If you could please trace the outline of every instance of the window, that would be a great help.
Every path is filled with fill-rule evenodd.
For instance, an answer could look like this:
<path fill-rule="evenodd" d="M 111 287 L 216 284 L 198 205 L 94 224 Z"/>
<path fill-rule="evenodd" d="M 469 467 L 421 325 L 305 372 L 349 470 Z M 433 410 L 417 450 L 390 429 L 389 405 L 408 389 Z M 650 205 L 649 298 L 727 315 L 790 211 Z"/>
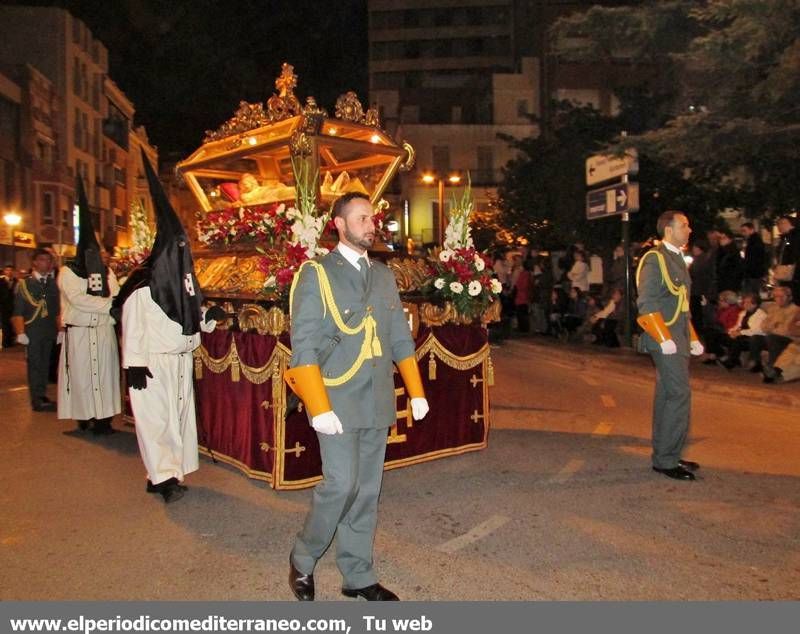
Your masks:
<path fill-rule="evenodd" d="M 82 120 L 80 110 L 76 108 L 74 114 L 73 143 L 74 147 L 78 148 L 82 148 L 83 131 L 81 126 Z"/>
<path fill-rule="evenodd" d="M 488 184 L 493 182 L 494 174 L 493 147 L 489 146 L 477 146 L 477 163 L 476 182 L 483 184 Z"/>
<path fill-rule="evenodd" d="M 80 96 L 81 94 L 81 86 L 82 88 L 80 63 L 77 57 L 75 57 L 73 65 L 73 91 L 75 95 Z"/>
<path fill-rule="evenodd" d="M 449 146 L 432 146 L 432 161 L 433 169 L 443 178 L 450 169 L 450 150 Z"/>
<path fill-rule="evenodd" d="M 54 218 L 55 209 L 53 192 L 43 192 L 42 201 L 42 223 L 45 224 L 50 225 L 54 224 L 55 216 Z"/>

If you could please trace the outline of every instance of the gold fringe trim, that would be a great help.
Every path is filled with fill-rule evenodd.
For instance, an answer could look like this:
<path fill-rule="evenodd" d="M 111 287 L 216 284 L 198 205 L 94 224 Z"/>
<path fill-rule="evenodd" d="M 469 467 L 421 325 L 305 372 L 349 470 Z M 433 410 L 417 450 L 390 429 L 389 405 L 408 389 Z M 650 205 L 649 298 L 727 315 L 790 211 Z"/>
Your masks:
<path fill-rule="evenodd" d="M 429 357 L 428 366 L 428 370 L 429 380 L 433 381 L 436 380 L 436 371 L 437 369 L 435 357 L 433 351 L 431 351 Z"/>
<path fill-rule="evenodd" d="M 428 337 L 416 351 L 416 356 L 418 360 L 422 359 L 426 354 L 430 354 L 429 365 L 429 376 L 431 360 L 436 356 L 449 367 L 461 371 L 471 369 L 482 363 L 489 355 L 489 347 L 488 343 L 483 345 L 478 351 L 469 355 L 463 356 L 454 355 L 448 350 L 438 341 L 432 333 Z"/>
<path fill-rule="evenodd" d="M 487 382 L 489 386 L 494 386 L 495 384 L 494 371 L 494 367 L 492 362 L 491 355 L 487 355 Z"/>
<path fill-rule="evenodd" d="M 288 357 L 285 346 L 276 345 L 266 363 L 259 367 L 247 366 L 239 357 L 234 338 L 232 338 L 230 347 L 226 355 L 220 358 L 213 358 L 202 344 L 194 351 L 195 361 L 195 374 L 200 379 L 202 375 L 202 365 L 218 375 L 230 369 L 232 382 L 239 382 L 242 374 L 252 384 L 262 384 L 271 378 L 273 381 L 273 398 L 278 398 L 274 395 L 280 394 L 282 388 L 280 381 L 281 372 L 280 361 L 281 357 Z M 200 366 L 200 375 L 198 376 L 198 362 Z"/>

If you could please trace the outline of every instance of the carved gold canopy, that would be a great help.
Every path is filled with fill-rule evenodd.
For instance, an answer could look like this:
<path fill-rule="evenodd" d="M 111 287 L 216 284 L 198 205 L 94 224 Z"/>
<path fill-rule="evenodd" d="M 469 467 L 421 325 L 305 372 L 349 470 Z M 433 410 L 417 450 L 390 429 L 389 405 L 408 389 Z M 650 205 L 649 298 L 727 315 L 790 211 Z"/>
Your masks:
<path fill-rule="evenodd" d="M 312 175 L 317 175 L 318 202 L 329 202 L 347 191 L 361 191 L 368 194 L 373 203 L 377 202 L 398 170 L 411 168 L 413 161 L 413 149 L 406 143 L 399 145 L 380 127 L 377 111 L 371 108 L 365 112 L 354 93 L 346 93 L 337 100 L 335 117 L 330 117 L 310 96 L 302 108 L 293 92 L 297 82 L 291 66 L 284 63 L 281 76 L 276 80 L 277 91 L 265 104 L 241 102 L 236 115 L 217 130 L 206 132 L 206 141 L 177 167 L 204 211 L 239 204 L 248 204 L 246 195 L 236 200 L 243 175 L 250 174 L 255 180 L 249 179 L 251 190 L 259 192 L 257 202 L 294 201 L 296 181 L 292 159 L 302 159 Z"/>

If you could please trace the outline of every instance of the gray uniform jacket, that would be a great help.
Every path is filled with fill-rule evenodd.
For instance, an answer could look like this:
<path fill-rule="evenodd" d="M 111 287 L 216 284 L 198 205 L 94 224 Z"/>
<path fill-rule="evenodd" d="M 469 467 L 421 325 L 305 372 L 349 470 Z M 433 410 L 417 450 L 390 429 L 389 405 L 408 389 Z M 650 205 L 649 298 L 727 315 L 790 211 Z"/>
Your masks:
<path fill-rule="evenodd" d="M 57 320 L 60 309 L 60 298 L 58 284 L 52 277 L 48 277 L 45 286 L 31 274 L 19 283 L 16 291 L 13 315 L 22 316 L 25 322 L 25 333 L 30 339 L 57 338 Z M 41 310 L 37 304 L 43 299 L 45 300 L 46 310 Z M 32 299 L 36 304 L 31 303 L 28 298 Z"/>
<path fill-rule="evenodd" d="M 326 386 L 330 401 L 345 430 L 389 427 L 396 421 L 397 409 L 393 375 L 393 361 L 399 361 L 415 354 L 415 346 L 406 320 L 393 273 L 381 262 L 371 260 L 368 274 L 371 278 L 365 288 L 360 272 L 335 250 L 318 260 L 328 276 L 336 306 L 349 328 L 357 327 L 368 313 L 375 318 L 382 354 L 366 360 L 351 380 L 339 386 Z M 340 340 L 321 370 L 325 379 L 339 377 L 350 369 L 360 352 L 364 338 L 363 331 L 351 336 L 340 332 L 329 311 L 324 310 L 317 270 L 306 264 L 301 270 L 295 287 L 291 309 L 291 340 L 292 352 L 291 367 L 319 364 L 319 356 L 338 335 Z"/>
<path fill-rule="evenodd" d="M 669 322 L 675 313 L 679 298 L 672 294 L 665 283 L 657 256 L 644 254 L 645 259 L 639 272 L 637 307 L 640 315 L 656 312 L 661 312 L 665 322 Z M 687 302 L 691 292 L 691 278 L 682 256 L 667 249 L 662 243 L 654 249 L 663 255 L 672 284 L 677 287 L 685 285 Z M 690 342 L 689 329 L 690 315 L 688 311 L 680 313 L 675 323 L 668 326 L 672 338 L 676 344 L 678 355 L 690 356 Z M 639 346 L 640 350 L 650 353 L 661 351 L 659 343 L 646 333 L 642 333 Z"/>

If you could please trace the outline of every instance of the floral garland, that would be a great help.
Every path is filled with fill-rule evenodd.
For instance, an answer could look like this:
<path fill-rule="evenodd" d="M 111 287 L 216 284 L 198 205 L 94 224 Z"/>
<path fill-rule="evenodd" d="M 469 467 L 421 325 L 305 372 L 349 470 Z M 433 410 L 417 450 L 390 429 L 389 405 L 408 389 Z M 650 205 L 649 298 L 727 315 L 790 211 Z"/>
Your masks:
<path fill-rule="evenodd" d="M 471 184 L 468 177 L 468 181 L 460 201 L 454 198 L 446 229 L 443 248 L 434 253 L 432 277 L 425 290 L 430 293 L 452 303 L 458 312 L 468 317 L 475 318 L 482 314 L 502 291 L 502 285 L 493 275 L 490 258 L 474 248 L 469 220 L 474 206 L 471 195 Z"/>
<path fill-rule="evenodd" d="M 123 279 L 135 268 L 145 261 L 149 255 L 155 235 L 153 231 L 147 222 L 145 210 L 141 202 L 135 201 L 130 204 L 129 217 L 133 244 L 129 247 L 117 247 L 111 265 L 118 278 Z"/>

